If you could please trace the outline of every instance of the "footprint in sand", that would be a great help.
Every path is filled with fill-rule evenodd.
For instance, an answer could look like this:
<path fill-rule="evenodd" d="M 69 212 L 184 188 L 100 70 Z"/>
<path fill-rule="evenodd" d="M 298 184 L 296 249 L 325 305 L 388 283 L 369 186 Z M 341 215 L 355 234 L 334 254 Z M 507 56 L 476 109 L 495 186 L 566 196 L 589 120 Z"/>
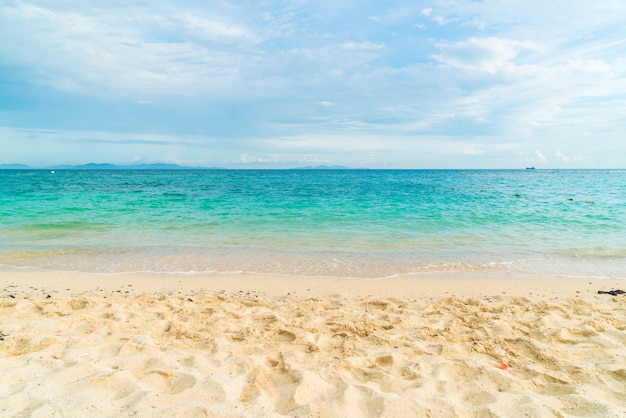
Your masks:
<path fill-rule="evenodd" d="M 109 391 L 113 392 L 111 400 L 117 400 L 125 398 L 134 393 L 140 392 L 135 384 L 133 376 L 130 372 L 118 372 L 98 377 L 84 384 L 86 388 L 95 389 L 102 391 Z"/>
<path fill-rule="evenodd" d="M 296 339 L 296 335 L 288 331 L 284 330 L 279 330 L 275 335 L 275 340 L 279 342 L 292 342 Z"/>
<path fill-rule="evenodd" d="M 177 394 L 192 387 L 197 383 L 197 379 L 191 375 L 183 373 L 172 373 L 158 370 L 149 372 L 141 377 L 140 380 L 145 384 L 151 387 L 158 392 L 169 394 Z"/>

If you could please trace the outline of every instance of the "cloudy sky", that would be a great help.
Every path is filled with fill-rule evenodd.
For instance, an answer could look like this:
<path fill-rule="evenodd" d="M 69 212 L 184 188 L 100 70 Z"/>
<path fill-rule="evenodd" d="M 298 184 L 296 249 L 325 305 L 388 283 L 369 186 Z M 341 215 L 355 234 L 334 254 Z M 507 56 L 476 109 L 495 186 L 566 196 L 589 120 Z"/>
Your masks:
<path fill-rule="evenodd" d="M 286 167 L 321 164 L 379 168 L 520 168 L 531 165 L 541 168 L 583 168 L 626 167 L 626 3 L 622 0 L 486 0 L 382 1 L 326 0 L 240 1 L 200 0 L 100 1 L 0 0 L 0 163 L 25 163 L 33 166 L 110 162 L 124 164 L 166 162 L 197 166 L 242 167 Z"/>

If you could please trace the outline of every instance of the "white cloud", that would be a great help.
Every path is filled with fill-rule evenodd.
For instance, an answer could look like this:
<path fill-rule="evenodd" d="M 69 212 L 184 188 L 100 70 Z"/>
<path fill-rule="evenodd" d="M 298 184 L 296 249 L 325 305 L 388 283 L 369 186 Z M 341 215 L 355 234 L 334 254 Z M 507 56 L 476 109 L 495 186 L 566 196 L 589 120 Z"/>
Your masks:
<path fill-rule="evenodd" d="M 476 144 L 463 144 L 461 148 L 461 153 L 465 155 L 475 155 L 484 154 L 486 151 Z"/>
<path fill-rule="evenodd" d="M 340 44 L 340 47 L 347 50 L 355 50 L 360 51 L 375 50 L 379 50 L 384 48 L 384 44 L 375 42 L 365 41 L 367 42 L 348 42 Z"/>
<path fill-rule="evenodd" d="M 589 73 L 594 74 L 603 74 L 609 76 L 614 74 L 612 66 L 604 60 L 598 59 L 569 59 L 564 66 L 565 69 L 569 70 Z"/>
<path fill-rule="evenodd" d="M 242 153 L 244 154 L 239 155 L 239 159 L 231 161 L 234 163 L 241 163 L 245 164 L 256 163 L 264 163 L 271 162 L 270 160 L 262 157 L 256 156 L 252 156 L 247 153 Z"/>
<path fill-rule="evenodd" d="M 510 1 L 504 2 L 497 0 L 465 1 L 440 1 L 436 3 L 437 16 L 446 23 L 479 28 L 490 27 L 496 29 L 502 37 L 522 38 L 531 39 L 540 42 L 548 42 L 562 44 L 567 43 L 573 37 L 577 38 L 587 36 L 597 29 L 607 29 L 614 25 L 618 28 L 624 27 L 623 22 L 626 15 L 626 6 L 624 2 L 611 0 L 592 2 L 582 0 L 538 2 L 518 1 Z"/>
<path fill-rule="evenodd" d="M 547 162 L 548 160 L 539 149 L 536 149 L 535 152 L 535 157 L 538 161 L 543 162 Z"/>
<path fill-rule="evenodd" d="M 235 50 L 207 44 L 200 41 L 217 39 L 248 43 L 255 41 L 245 28 L 186 13 L 167 15 L 145 14 L 127 15 L 125 10 L 100 10 L 86 14 L 54 10 L 18 2 L 16 7 L 5 9 L 12 18 L 12 36 L 16 43 L 22 44 L 21 48 L 0 47 L 0 54 L 20 65 L 35 63 L 41 69 L 39 82 L 60 90 L 99 95 L 132 93 L 149 95 L 175 92 L 184 95 L 233 88 L 239 79 L 239 69 L 245 64 L 254 64 L 255 56 L 243 56 Z M 174 32 L 179 39 L 169 40 Z"/>
<path fill-rule="evenodd" d="M 218 37 L 228 37 L 241 38 L 246 36 L 250 36 L 249 31 L 245 28 L 237 25 L 224 23 L 225 22 L 205 16 L 203 17 L 189 13 L 182 13 L 184 14 L 175 15 L 173 20 L 180 20 L 183 27 L 185 27 L 193 33 L 196 33 L 197 35 L 211 38 Z"/>
<path fill-rule="evenodd" d="M 434 45 L 442 52 L 433 55 L 433 58 L 445 65 L 470 71 L 482 72 L 493 74 L 502 72 L 511 73 L 517 66 L 515 60 L 521 52 L 530 51 L 541 51 L 543 47 L 534 42 L 491 37 L 487 38 L 471 38 L 467 40 L 454 42 L 441 42 Z"/>
<path fill-rule="evenodd" d="M 256 2 L 241 6 L 220 1 L 183 3 L 165 1 L 100 3 L 23 1 L 0 2 L 0 38 L 12 41 L 0 43 L 0 77 L 8 88 L 2 91 L 0 121 L 30 128 L 33 135 L 50 143 L 131 144 L 134 148 L 122 154 L 155 158 L 156 150 L 176 148 L 168 157 L 198 154 L 203 145 L 217 145 L 220 161 L 288 160 L 290 155 L 327 159 L 336 156 L 374 161 L 413 161 L 426 149 L 431 155 L 456 156 L 474 161 L 502 155 L 512 159 L 536 158 L 532 161 L 548 162 L 541 150 L 563 149 L 569 154 L 547 152 L 551 163 L 564 165 L 587 161 L 570 155 L 591 155 L 599 162 L 624 153 L 623 133 L 626 129 L 626 59 L 622 58 L 626 36 L 626 6 L 621 2 L 538 2 L 458 1 L 436 0 L 429 2 L 345 3 L 333 8 L 326 2 Z M 51 97 L 67 105 L 64 114 L 82 114 L 75 118 L 54 117 L 26 103 L 48 103 Z M 507 138 L 516 138 L 516 148 L 506 148 Z M 57 127 L 59 134 L 47 133 L 41 127 Z M 11 155 L 16 155 L 16 146 L 8 139 Z M 14 98 L 30 89 L 29 97 Z"/>
<path fill-rule="evenodd" d="M 570 158 L 562 153 L 558 150 L 557 151 L 556 149 L 555 154 L 558 160 L 565 162 L 571 161 L 570 160 Z"/>

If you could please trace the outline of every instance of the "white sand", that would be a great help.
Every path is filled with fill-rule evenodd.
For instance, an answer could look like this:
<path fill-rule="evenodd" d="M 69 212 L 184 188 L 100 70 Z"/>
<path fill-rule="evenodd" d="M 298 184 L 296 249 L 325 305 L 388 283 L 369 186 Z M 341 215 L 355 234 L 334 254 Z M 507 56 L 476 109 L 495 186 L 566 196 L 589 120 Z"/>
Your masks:
<path fill-rule="evenodd" d="M 30 271 L 0 271 L 0 417 L 144 416 L 231 417 L 302 416 L 338 417 L 505 416 L 573 416 L 626 417 L 626 297 L 596 294 L 598 290 L 626 289 L 624 280 L 547 280 L 404 278 L 373 281 L 341 279 L 256 276 L 165 276 L 131 275 L 102 276 Z M 502 359 L 509 366 L 505 371 L 499 367 Z"/>

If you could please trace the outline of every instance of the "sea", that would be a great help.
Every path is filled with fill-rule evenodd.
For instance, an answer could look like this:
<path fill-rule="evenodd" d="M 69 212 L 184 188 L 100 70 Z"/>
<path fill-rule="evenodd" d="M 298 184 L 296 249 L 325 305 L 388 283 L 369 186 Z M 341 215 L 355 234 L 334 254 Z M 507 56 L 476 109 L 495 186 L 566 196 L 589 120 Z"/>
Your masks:
<path fill-rule="evenodd" d="M 23 269 L 108 274 L 133 272 L 199 274 L 259 273 L 289 276 L 323 276 L 343 278 L 379 279 L 396 276 L 438 276 L 600 278 L 626 279 L 626 170 L 314 170 L 304 169 L 282 170 L 22 170 L 0 170 L 0 270 Z"/>

